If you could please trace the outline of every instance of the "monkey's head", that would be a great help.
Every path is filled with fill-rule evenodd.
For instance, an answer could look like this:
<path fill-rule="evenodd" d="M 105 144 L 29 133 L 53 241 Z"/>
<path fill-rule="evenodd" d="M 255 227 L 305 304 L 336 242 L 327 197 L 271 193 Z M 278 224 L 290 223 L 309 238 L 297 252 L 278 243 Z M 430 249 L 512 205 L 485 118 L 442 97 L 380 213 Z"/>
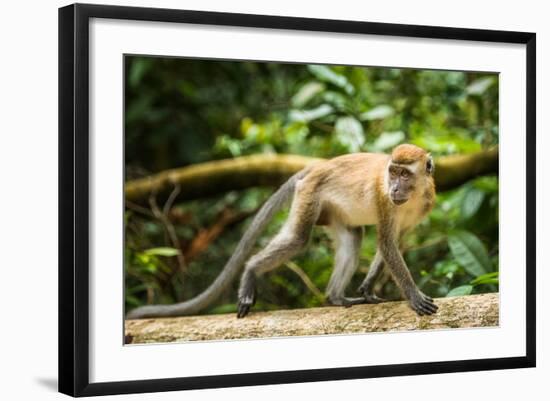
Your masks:
<path fill-rule="evenodd" d="M 391 158 L 387 168 L 387 181 L 388 194 L 393 204 L 397 205 L 401 205 L 408 201 L 418 188 L 424 188 L 427 183 L 431 182 L 434 170 L 434 164 L 431 155 L 423 149 L 414 145 L 408 144 L 403 144 L 398 146 L 392 151 Z"/>

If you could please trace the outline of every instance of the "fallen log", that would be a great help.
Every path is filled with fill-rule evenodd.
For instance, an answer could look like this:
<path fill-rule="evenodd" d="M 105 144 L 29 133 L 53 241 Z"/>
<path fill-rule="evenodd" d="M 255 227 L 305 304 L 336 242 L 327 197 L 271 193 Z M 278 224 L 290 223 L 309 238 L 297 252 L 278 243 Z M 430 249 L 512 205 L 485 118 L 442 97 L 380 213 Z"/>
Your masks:
<path fill-rule="evenodd" d="M 357 305 L 349 308 L 337 307 L 329 307 L 261 312 L 251 312 L 245 319 L 237 319 L 234 314 L 191 316 L 175 318 L 167 318 L 126 320 L 125 325 L 125 333 L 126 343 L 151 343 L 208 340 L 218 340 L 334 334 L 344 334 L 397 331 L 499 326 L 499 293 L 485 294 L 435 299 L 440 310 L 434 315 L 420 317 L 409 308 L 406 302 L 390 302 L 374 305 Z"/>

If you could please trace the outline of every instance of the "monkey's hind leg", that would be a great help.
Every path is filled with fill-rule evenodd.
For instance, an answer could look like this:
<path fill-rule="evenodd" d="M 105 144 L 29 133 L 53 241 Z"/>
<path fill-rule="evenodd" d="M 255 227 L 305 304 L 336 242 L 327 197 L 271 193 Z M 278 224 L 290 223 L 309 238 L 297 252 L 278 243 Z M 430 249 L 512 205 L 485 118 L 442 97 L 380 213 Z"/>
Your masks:
<path fill-rule="evenodd" d="M 363 233 L 363 227 L 358 227 L 352 228 L 339 225 L 334 225 L 329 228 L 329 232 L 333 238 L 336 250 L 334 269 L 328 284 L 326 292 L 327 298 L 332 305 L 350 306 L 356 304 L 364 303 L 364 297 L 354 298 L 345 297 L 345 290 L 358 266 L 359 260 L 359 254 Z"/>
<path fill-rule="evenodd" d="M 305 219 L 299 224 L 287 223 L 262 251 L 251 257 L 246 264 L 241 279 L 238 295 L 238 306 L 237 317 L 241 318 L 247 315 L 251 307 L 255 304 L 256 298 L 256 279 L 265 273 L 278 267 L 289 260 L 300 252 L 307 245 L 312 228 L 314 219 Z"/>
<path fill-rule="evenodd" d="M 273 238 L 266 248 L 255 255 L 248 261 L 241 279 L 238 295 L 238 310 L 237 317 L 241 318 L 247 315 L 251 307 L 255 304 L 256 298 L 256 279 L 263 274 L 277 267 L 286 262 L 302 250 L 307 242 L 307 238 L 302 238 L 289 235 L 284 232 Z"/>
<path fill-rule="evenodd" d="M 238 295 L 238 308 L 237 317 L 241 318 L 247 315 L 256 298 L 255 290 L 257 277 L 283 264 L 301 251 L 307 245 L 313 227 L 319 216 L 320 208 L 318 196 L 314 193 L 315 185 L 302 185 L 297 182 L 294 198 L 290 208 L 289 217 L 280 231 L 270 242 L 265 249 L 250 258 L 246 264 L 241 280 Z"/>

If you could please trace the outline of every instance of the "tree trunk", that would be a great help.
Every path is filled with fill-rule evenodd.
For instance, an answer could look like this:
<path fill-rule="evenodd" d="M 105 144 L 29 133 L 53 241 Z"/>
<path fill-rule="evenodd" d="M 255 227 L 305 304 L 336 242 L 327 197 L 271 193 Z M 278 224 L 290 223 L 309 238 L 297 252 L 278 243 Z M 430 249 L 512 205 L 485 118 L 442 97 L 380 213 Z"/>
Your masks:
<path fill-rule="evenodd" d="M 152 193 L 161 200 L 166 199 L 175 188 L 179 188 L 178 199 L 182 200 L 197 199 L 226 192 L 232 190 L 237 190 L 257 186 L 277 186 L 281 184 L 293 174 L 310 164 L 323 159 L 295 155 L 273 154 L 261 154 L 224 160 L 206 162 L 169 170 L 144 178 L 128 181 L 125 186 L 125 197 L 127 201 L 140 204 L 146 204 Z M 446 190 L 454 188 L 475 177 L 486 174 L 498 173 L 498 147 L 490 150 L 471 154 L 447 156 L 436 159 L 435 178 L 437 190 Z"/>
<path fill-rule="evenodd" d="M 499 293 L 435 299 L 439 309 L 435 315 L 419 317 L 409 308 L 406 302 L 390 302 L 374 305 L 357 305 L 349 308 L 339 307 L 325 307 L 306 309 L 284 310 L 265 312 L 254 312 L 242 319 L 237 319 L 235 314 L 211 315 L 169 318 L 127 320 L 125 324 L 126 343 L 149 343 L 208 340 L 258 338 L 285 336 L 304 336 L 328 334 L 344 334 L 389 331 L 401 331 L 495 326 L 499 326 Z"/>

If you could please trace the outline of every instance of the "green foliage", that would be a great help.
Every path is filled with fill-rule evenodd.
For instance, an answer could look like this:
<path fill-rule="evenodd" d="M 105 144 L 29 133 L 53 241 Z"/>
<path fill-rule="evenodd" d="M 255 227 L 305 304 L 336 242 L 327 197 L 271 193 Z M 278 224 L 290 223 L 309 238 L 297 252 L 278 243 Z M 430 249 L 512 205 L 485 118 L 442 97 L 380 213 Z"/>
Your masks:
<path fill-rule="evenodd" d="M 453 288 L 447 295 L 447 297 L 459 296 L 464 295 L 468 295 L 472 293 L 476 287 L 484 285 L 488 285 L 494 290 L 494 286 L 499 284 L 499 272 L 493 272 L 485 274 L 479 276 L 473 280 L 471 280 L 469 284 Z"/>
<path fill-rule="evenodd" d="M 469 273 L 474 276 L 481 276 L 491 269 L 491 264 L 488 254 L 481 241 L 473 234 L 467 231 L 463 230 L 451 233 L 448 238 L 450 250 L 456 261 Z"/>
<path fill-rule="evenodd" d="M 342 90 L 349 95 L 353 95 L 355 93 L 355 89 L 353 85 L 349 82 L 346 76 L 339 74 L 334 71 L 329 66 L 319 65 L 309 65 L 308 70 L 316 77 L 320 80 L 334 85 Z"/>
<path fill-rule="evenodd" d="M 179 251 L 176 249 L 168 247 L 159 247 L 155 248 L 151 248 L 144 251 L 143 254 L 149 256 L 175 256 L 179 254 Z"/>
<path fill-rule="evenodd" d="M 450 291 L 447 295 L 447 297 L 470 295 L 472 293 L 473 287 L 472 285 L 461 285 L 463 286 L 456 287 Z"/>
<path fill-rule="evenodd" d="M 358 152 L 363 144 L 365 143 L 365 137 L 362 125 L 354 117 L 348 116 L 343 117 L 339 117 L 336 121 L 334 129 L 335 129 L 336 140 L 351 153 Z"/>
<path fill-rule="evenodd" d="M 126 56 L 125 137 L 126 178 L 130 179 L 166 169 L 203 161 L 260 153 L 290 153 L 328 158 L 349 152 L 368 151 L 387 152 L 400 143 L 409 142 L 424 147 L 435 156 L 474 152 L 498 144 L 498 76 L 493 74 L 383 68 L 216 61 Z M 191 298 L 201 292 L 214 280 L 235 248 L 253 214 L 273 191 L 268 188 L 254 188 L 217 197 L 172 205 L 168 216 L 179 241 L 176 247 L 165 223 L 146 210 L 128 208 L 125 215 L 126 231 L 125 267 L 126 273 L 126 307 L 132 307 L 146 303 L 169 303 Z M 405 258 L 415 279 L 425 293 L 435 297 L 498 291 L 498 177 L 489 176 L 475 179 L 451 191 L 439 193 L 434 211 L 405 239 Z M 293 269 L 282 267 L 259 281 L 258 309 L 292 308 L 315 306 L 323 303 Z M 333 254 L 330 241 L 322 229 L 316 227 L 308 250 L 293 260 L 319 290 L 324 291 L 330 277 Z M 361 268 L 349 286 L 350 296 L 361 282 L 375 251 L 376 239 L 375 229 L 367 229 L 361 252 Z M 207 313 L 223 313 L 235 310 L 236 284 Z M 226 226 L 211 240 L 206 236 L 228 211 L 248 216 Z M 282 225 L 288 212 L 279 212 L 257 243 L 262 248 Z M 400 295 L 389 279 L 376 288 L 383 297 L 393 298 Z M 188 258 L 188 252 L 200 240 L 209 241 L 204 249 Z M 179 266 L 183 255 L 185 266 Z"/>

